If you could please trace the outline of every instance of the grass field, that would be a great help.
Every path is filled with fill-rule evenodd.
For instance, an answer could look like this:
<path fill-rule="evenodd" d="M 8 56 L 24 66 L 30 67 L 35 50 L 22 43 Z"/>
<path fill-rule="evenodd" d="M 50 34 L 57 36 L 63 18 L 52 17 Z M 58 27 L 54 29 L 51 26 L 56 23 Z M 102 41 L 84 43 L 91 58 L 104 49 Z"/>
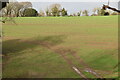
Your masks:
<path fill-rule="evenodd" d="M 15 24 L 11 22 L 6 22 L 3 26 L 3 77 L 6 78 L 59 78 L 96 78 L 100 77 L 109 78 L 118 77 L 118 66 L 117 68 L 118 60 L 118 17 L 116 16 L 112 16 L 106 17 L 98 16 L 96 17 L 50 17 L 24 18 L 15 18 L 16 24 Z"/>

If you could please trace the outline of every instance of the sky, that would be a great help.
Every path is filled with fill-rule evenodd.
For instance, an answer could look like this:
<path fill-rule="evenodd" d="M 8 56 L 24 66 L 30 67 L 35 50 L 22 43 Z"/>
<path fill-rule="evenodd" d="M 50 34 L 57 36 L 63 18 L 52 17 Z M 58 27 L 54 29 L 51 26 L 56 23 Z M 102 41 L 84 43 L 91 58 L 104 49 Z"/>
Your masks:
<path fill-rule="evenodd" d="M 108 2 L 108 0 L 18 0 L 18 1 L 31 1 L 31 2 Z M 111 2 L 117 2 L 120 1 L 120 0 L 110 0 Z M 12 0 L 11 0 L 12 1 Z M 14 0 L 13 1 L 14 1 Z"/>
<path fill-rule="evenodd" d="M 47 8 L 48 7 L 52 4 L 58 3 L 59 4 L 63 7 L 68 11 L 68 14 L 71 14 L 76 13 L 81 10 L 88 10 L 90 15 L 91 13 L 92 15 L 92 10 L 97 7 L 102 7 L 103 4 L 108 4 L 108 0 L 18 0 L 16 1 L 23 2 L 28 1 L 32 3 L 34 9 L 35 8 L 39 13 L 40 10 L 44 10 L 44 12 Z M 109 0 L 110 2 L 110 6 L 117 8 L 118 8 L 118 3 L 120 0 Z"/>

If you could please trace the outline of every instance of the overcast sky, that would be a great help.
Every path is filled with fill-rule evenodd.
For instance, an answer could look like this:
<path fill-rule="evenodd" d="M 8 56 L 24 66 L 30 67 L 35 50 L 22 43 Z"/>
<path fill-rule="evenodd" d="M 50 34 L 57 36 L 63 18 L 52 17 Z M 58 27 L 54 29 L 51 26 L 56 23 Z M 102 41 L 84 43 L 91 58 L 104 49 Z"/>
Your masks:
<path fill-rule="evenodd" d="M 61 4 L 61 6 L 65 8 L 68 12 L 70 14 L 76 13 L 81 10 L 88 10 L 90 15 L 91 13 L 92 15 L 92 10 L 97 7 L 101 7 L 103 4 L 107 4 L 108 2 L 108 0 L 16 0 L 18 1 L 22 2 L 21 1 L 25 2 L 26 1 L 30 1 L 32 3 L 33 7 L 34 8 L 38 11 L 42 10 L 46 10 L 47 8 L 48 7 L 52 4 L 56 3 Z M 110 2 L 110 6 L 117 8 L 118 8 L 118 3 L 120 0 L 109 0 Z"/>
<path fill-rule="evenodd" d="M 16 0 L 19 1 L 25 1 L 38 2 L 107 2 L 108 0 Z M 116 2 L 120 1 L 120 0 L 110 0 L 112 2 Z"/>

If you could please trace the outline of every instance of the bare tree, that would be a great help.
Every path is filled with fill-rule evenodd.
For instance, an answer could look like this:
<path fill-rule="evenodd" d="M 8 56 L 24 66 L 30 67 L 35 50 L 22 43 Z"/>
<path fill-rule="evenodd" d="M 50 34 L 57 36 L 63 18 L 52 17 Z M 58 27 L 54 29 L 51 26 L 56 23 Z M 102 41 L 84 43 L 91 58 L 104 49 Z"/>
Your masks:
<path fill-rule="evenodd" d="M 49 8 L 47 8 L 45 12 L 46 14 L 46 16 L 51 16 L 52 15 Z"/>
<path fill-rule="evenodd" d="M 43 10 L 40 10 L 39 13 L 38 17 L 39 16 L 45 16 L 45 14 Z"/>
<path fill-rule="evenodd" d="M 49 7 L 51 14 L 52 12 L 52 16 L 60 16 L 61 6 L 60 4 L 54 4 L 50 5 L 50 9 Z"/>
<path fill-rule="evenodd" d="M 5 16 L 10 16 L 12 13 L 12 11 L 14 7 L 12 3 L 8 3 L 10 4 L 4 9 L 5 11 Z"/>
<path fill-rule="evenodd" d="M 51 6 L 50 4 L 50 9 L 57 7 L 60 11 L 61 7 L 61 5 L 59 4 L 52 4 Z"/>
<path fill-rule="evenodd" d="M 17 2 L 11 3 L 11 5 L 12 7 L 13 5 L 12 10 L 15 12 L 11 14 L 14 14 L 15 17 L 18 17 L 19 15 L 20 8 L 21 10 L 23 7 L 24 6 L 18 3 L 19 2 Z M 8 5 L 10 6 L 10 4 Z"/>
<path fill-rule="evenodd" d="M 84 16 L 89 16 L 88 13 L 89 13 L 88 10 L 84 10 L 83 13 Z"/>
<path fill-rule="evenodd" d="M 26 9 L 27 8 L 31 8 L 32 7 L 32 3 L 30 2 L 19 2 L 20 5 L 24 5 L 23 6 L 22 8 Z"/>
<path fill-rule="evenodd" d="M 94 8 L 93 10 L 93 14 L 96 14 L 97 8 Z"/>
<path fill-rule="evenodd" d="M 22 2 L 18 3 L 23 6 L 21 8 L 19 11 L 19 16 L 23 16 L 23 14 L 24 10 L 28 8 L 32 8 L 32 3 L 30 2 Z"/>
<path fill-rule="evenodd" d="M 81 16 L 82 14 L 82 10 L 78 12 L 77 15 L 77 16 Z"/>
<path fill-rule="evenodd" d="M 17 17 L 22 15 L 23 11 L 27 8 L 28 8 L 32 7 L 32 3 L 30 2 L 10 2 L 6 8 L 5 7 L 4 11 L 5 9 L 4 14 L 6 14 L 6 16 L 13 16 Z"/>
<path fill-rule="evenodd" d="M 73 13 L 73 16 L 77 16 L 77 14 L 75 13 Z"/>
<path fill-rule="evenodd" d="M 98 16 L 104 15 L 105 14 L 105 10 L 98 7 L 97 9 L 96 7 L 96 12 Z"/>

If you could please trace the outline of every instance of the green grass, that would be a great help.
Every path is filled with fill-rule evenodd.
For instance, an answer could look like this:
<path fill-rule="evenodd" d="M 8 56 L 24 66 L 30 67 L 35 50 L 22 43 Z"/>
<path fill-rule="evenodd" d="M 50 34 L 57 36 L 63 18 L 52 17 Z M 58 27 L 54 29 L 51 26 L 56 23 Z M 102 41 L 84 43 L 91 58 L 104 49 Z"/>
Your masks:
<path fill-rule="evenodd" d="M 81 58 L 87 64 L 93 69 L 104 77 L 117 77 L 117 75 L 114 75 L 116 70 L 117 69 L 113 67 L 118 64 L 118 51 L 117 47 L 118 41 L 118 16 L 112 16 L 106 17 L 97 16 L 93 17 L 44 17 L 30 18 L 32 17 L 26 18 L 15 18 L 17 25 L 11 22 L 6 22 L 3 26 L 3 36 L 4 34 L 3 43 L 3 54 L 5 55 L 3 59 L 3 65 L 4 63 L 3 72 L 3 77 L 9 78 L 12 77 L 12 78 L 19 77 L 19 78 L 23 77 L 32 78 L 30 77 L 45 78 L 68 78 L 66 77 L 73 78 L 78 78 L 80 77 L 71 67 L 66 61 L 60 54 L 60 53 L 55 51 L 55 49 L 60 49 L 64 50 L 69 49 L 76 52 L 77 56 Z M 77 61 L 75 57 L 71 55 L 69 51 L 68 52 L 67 56 L 73 63 L 73 64 L 80 68 L 84 69 L 84 66 L 83 66 Z M 96 77 L 89 73 L 83 72 L 86 76 L 86 77 L 91 78 Z M 106 73 L 110 72 L 110 74 Z"/>

